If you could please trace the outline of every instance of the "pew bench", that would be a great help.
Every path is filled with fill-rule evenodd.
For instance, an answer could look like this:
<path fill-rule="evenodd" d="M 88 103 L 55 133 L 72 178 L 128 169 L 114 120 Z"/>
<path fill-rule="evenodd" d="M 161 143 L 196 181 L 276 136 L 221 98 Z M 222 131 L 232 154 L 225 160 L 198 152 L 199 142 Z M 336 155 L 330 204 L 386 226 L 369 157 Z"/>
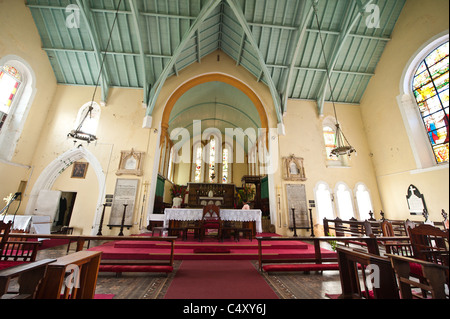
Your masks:
<path fill-rule="evenodd" d="M 6 269 L 0 270 L 0 299 L 34 299 L 37 292 L 38 286 L 44 277 L 48 265 L 56 260 L 54 259 L 43 259 L 45 260 L 36 261 L 9 267 Z M 8 290 L 12 279 L 18 278 L 19 290 L 14 292 Z"/>
<path fill-rule="evenodd" d="M 340 272 L 339 270 L 342 292 L 340 299 L 358 299 L 362 298 L 369 299 L 399 299 L 399 291 L 393 268 L 392 267 L 389 258 L 376 255 L 363 251 L 355 250 L 345 247 L 338 247 L 337 249 Z M 369 265 L 375 273 L 372 274 L 374 281 L 372 288 L 367 285 L 367 281 L 370 280 L 367 273 Z M 364 288 L 360 287 L 363 282 Z M 358 270 L 361 271 L 359 276 Z"/>
<path fill-rule="evenodd" d="M 27 263 L 34 262 L 36 259 L 38 248 L 41 244 L 40 242 L 36 241 L 25 241 L 17 240 L 13 241 L 9 240 L 2 243 L 3 248 L 0 252 L 0 270 L 6 269 L 12 267 Z"/>
<path fill-rule="evenodd" d="M 102 252 L 92 251 L 81 251 L 58 258 L 55 262 L 48 264 L 46 274 L 39 287 L 36 296 L 37 299 L 94 299 L 95 292 L 97 281 L 98 273 Z"/>

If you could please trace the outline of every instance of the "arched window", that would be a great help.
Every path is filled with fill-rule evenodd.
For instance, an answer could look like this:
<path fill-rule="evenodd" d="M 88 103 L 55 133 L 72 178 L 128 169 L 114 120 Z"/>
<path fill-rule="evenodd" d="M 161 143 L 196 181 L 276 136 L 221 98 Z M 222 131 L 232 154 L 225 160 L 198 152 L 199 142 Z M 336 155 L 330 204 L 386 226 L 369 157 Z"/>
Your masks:
<path fill-rule="evenodd" d="M 323 133 L 327 157 L 328 160 L 339 161 L 338 157 L 330 153 L 334 148 L 336 148 L 336 142 L 335 144 L 336 139 L 336 135 L 334 129 L 329 126 L 324 126 L 323 129 Z"/>
<path fill-rule="evenodd" d="M 222 177 L 222 183 L 232 183 L 233 181 L 232 177 L 233 157 L 232 147 L 229 144 L 225 143 L 224 144 L 222 148 L 222 169 L 221 173 Z"/>
<path fill-rule="evenodd" d="M 17 93 L 22 81 L 21 75 L 17 69 L 12 66 L 4 65 L 0 70 L 0 132 L 11 110 L 12 103 Z"/>
<path fill-rule="evenodd" d="M 426 131 L 437 163 L 449 162 L 449 65 L 449 42 L 446 42 L 433 50 L 420 64 L 414 75 L 413 84 L 413 90 Z"/>
<path fill-rule="evenodd" d="M 318 223 L 323 225 L 323 219 L 325 218 L 330 219 L 334 219 L 334 212 L 332 198 L 332 193 L 327 183 L 323 182 L 319 182 L 314 189 L 316 206 L 317 206 L 318 218 Z"/>
<path fill-rule="evenodd" d="M 323 120 L 322 125 L 322 132 L 325 146 L 326 156 L 326 162 L 328 167 L 348 167 L 348 160 L 347 156 L 342 156 L 338 157 L 330 153 L 336 146 L 336 118 L 329 116 Z"/>
<path fill-rule="evenodd" d="M 354 217 L 354 210 L 353 206 L 352 193 L 351 191 L 345 183 L 341 182 L 339 182 L 336 186 L 335 192 L 336 196 L 337 204 L 337 208 L 339 213 L 339 217 L 343 220 L 349 220 L 349 219 Z"/>
<path fill-rule="evenodd" d="M 100 117 L 101 110 L 99 105 L 95 102 L 88 102 L 82 106 L 79 110 L 75 124 L 74 130 L 75 128 L 82 132 L 88 134 L 92 135 L 96 135 Z M 89 113 L 90 108 L 92 104 L 92 111 Z M 84 118 L 84 122 L 82 122 L 83 120 Z M 82 124 L 80 128 L 80 124 Z"/>
<path fill-rule="evenodd" d="M 208 165 L 209 163 L 208 176 L 208 181 L 212 183 L 215 182 L 217 174 L 217 170 L 216 155 L 216 138 L 212 137 L 209 143 L 209 154 L 208 160 L 209 158 Z"/>
<path fill-rule="evenodd" d="M 195 144 L 193 148 L 193 172 L 192 177 L 193 175 L 193 181 L 198 183 L 203 181 L 203 176 L 202 172 L 203 164 L 203 155 L 202 157 L 203 151 L 203 147 L 201 143 L 200 142 L 196 144 Z"/>
<path fill-rule="evenodd" d="M 369 212 L 373 212 L 373 208 L 370 193 L 367 188 L 363 183 L 358 183 L 355 188 L 355 192 L 357 205 L 359 214 L 359 219 L 361 220 L 365 220 L 370 218 Z"/>
<path fill-rule="evenodd" d="M 0 58 L 0 159 L 10 161 L 13 156 L 20 137 L 36 92 L 35 84 L 36 82 L 34 74 L 31 68 L 26 61 L 17 56 L 10 55 Z"/>

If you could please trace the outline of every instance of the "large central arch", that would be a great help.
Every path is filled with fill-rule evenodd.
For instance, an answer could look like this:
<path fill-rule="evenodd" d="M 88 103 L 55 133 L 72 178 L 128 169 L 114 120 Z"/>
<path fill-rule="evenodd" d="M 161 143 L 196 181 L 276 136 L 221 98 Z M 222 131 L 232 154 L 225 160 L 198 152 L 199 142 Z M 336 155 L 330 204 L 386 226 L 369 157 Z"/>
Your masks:
<path fill-rule="evenodd" d="M 268 130 L 268 120 L 266 112 L 262 103 L 258 96 L 244 83 L 228 75 L 219 73 L 213 73 L 209 74 L 205 74 L 192 79 L 179 87 L 170 97 L 164 109 L 161 123 L 161 127 L 167 129 L 169 126 L 170 115 L 174 106 L 183 94 L 198 85 L 209 82 L 222 82 L 231 85 L 244 93 L 251 100 L 258 112 L 260 119 L 262 128 Z"/>
<path fill-rule="evenodd" d="M 161 136 L 161 131 L 167 130 L 169 127 L 170 116 L 173 109 L 178 100 L 187 92 L 191 89 L 199 85 L 209 82 L 220 82 L 231 85 L 245 94 L 251 101 L 258 112 L 262 129 L 265 129 L 266 134 L 270 135 L 268 115 L 260 98 L 247 84 L 229 75 L 221 73 L 209 73 L 200 75 L 189 80 L 182 84 L 171 94 L 166 103 L 162 115 L 159 136 Z M 273 176 L 269 176 L 269 186 L 271 219 L 272 223 L 276 223 L 277 217 L 276 218 L 275 193 L 275 189 L 273 180 Z M 157 215 L 153 215 L 153 207 L 155 196 L 156 186 L 152 185 L 149 196 L 147 220 L 161 218 Z M 154 163 L 152 181 L 156 178 L 159 166 L 159 161 L 155 160 Z M 274 135 L 271 139 L 267 138 L 266 140 L 268 144 L 276 144 L 275 149 L 277 148 L 277 140 Z M 160 146 L 160 141 L 158 138 L 158 145 L 156 145 L 155 154 L 155 158 L 159 158 L 160 154 L 159 150 Z"/>

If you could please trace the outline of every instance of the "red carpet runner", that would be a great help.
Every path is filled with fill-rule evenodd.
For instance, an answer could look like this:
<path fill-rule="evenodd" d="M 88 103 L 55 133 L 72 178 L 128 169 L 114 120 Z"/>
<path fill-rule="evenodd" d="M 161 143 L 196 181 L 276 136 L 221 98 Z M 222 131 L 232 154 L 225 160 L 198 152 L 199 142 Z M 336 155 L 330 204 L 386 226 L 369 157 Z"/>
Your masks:
<path fill-rule="evenodd" d="M 240 260 L 183 260 L 165 296 L 165 299 L 278 299 L 278 297 L 255 268 L 250 261 Z"/>

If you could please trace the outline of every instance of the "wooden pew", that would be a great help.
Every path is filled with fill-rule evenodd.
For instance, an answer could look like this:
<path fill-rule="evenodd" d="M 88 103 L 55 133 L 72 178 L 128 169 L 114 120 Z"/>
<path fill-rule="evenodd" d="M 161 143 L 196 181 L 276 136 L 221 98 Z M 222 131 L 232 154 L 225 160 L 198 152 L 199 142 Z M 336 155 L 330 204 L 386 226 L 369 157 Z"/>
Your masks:
<path fill-rule="evenodd" d="M 8 268 L 0 271 L 0 299 L 35 299 L 38 287 L 45 275 L 48 264 L 52 263 L 56 259 L 46 259 L 38 261 L 32 262 Z M 18 277 L 19 288 L 19 292 L 8 292 L 9 285 L 12 279 Z"/>
<path fill-rule="evenodd" d="M 347 246 L 353 244 L 361 246 L 365 246 L 365 241 L 360 241 L 358 237 L 369 236 L 379 236 L 381 232 L 381 228 L 378 221 L 358 221 L 354 219 L 346 221 L 339 218 L 333 219 L 328 219 L 324 218 L 323 223 L 324 230 L 325 236 L 347 237 L 351 237 L 355 238 L 351 241 L 347 240 L 343 242 Z"/>
<path fill-rule="evenodd" d="M 98 272 L 102 253 L 93 251 L 81 251 L 69 255 L 58 258 L 56 261 L 48 265 L 46 274 L 40 286 L 36 295 L 36 299 L 93 299 L 95 294 Z M 68 280 L 67 273 L 74 278 L 75 282 Z M 60 294 L 64 286 L 64 295 Z M 69 281 L 72 285 L 68 285 Z"/>
<path fill-rule="evenodd" d="M 4 269 L 25 263 L 36 261 L 37 251 L 40 244 L 38 241 L 25 241 L 19 236 L 14 237 L 15 241 L 10 239 L 11 235 L 11 230 L 12 222 L 6 223 L 0 220 L 0 270 Z"/>
<path fill-rule="evenodd" d="M 445 284 L 448 284 L 448 277 L 449 267 L 442 265 L 418 259 L 411 258 L 390 254 L 388 254 L 395 272 L 399 284 L 400 292 L 402 299 L 410 299 L 417 298 L 419 299 L 426 298 L 423 291 L 430 291 L 432 299 L 448 299 L 448 295 L 445 294 Z M 416 264 L 420 265 L 423 276 L 425 280 L 418 282 L 410 279 L 411 271 L 411 266 Z M 413 287 L 420 288 L 422 291 L 422 295 L 417 294 L 413 296 L 412 289 Z"/>
<path fill-rule="evenodd" d="M 342 290 L 341 299 L 353 299 L 357 298 L 374 299 L 399 299 L 398 288 L 394 272 L 391 265 L 390 259 L 365 252 L 353 250 L 345 247 L 338 247 L 337 250 L 338 257 L 340 278 Z M 367 284 L 367 279 L 366 268 L 369 266 L 375 270 L 374 275 L 378 277 L 374 282 L 371 291 Z M 364 291 L 361 287 L 361 280 L 364 285 Z M 361 278 L 358 274 L 358 268 L 361 272 Z"/>

